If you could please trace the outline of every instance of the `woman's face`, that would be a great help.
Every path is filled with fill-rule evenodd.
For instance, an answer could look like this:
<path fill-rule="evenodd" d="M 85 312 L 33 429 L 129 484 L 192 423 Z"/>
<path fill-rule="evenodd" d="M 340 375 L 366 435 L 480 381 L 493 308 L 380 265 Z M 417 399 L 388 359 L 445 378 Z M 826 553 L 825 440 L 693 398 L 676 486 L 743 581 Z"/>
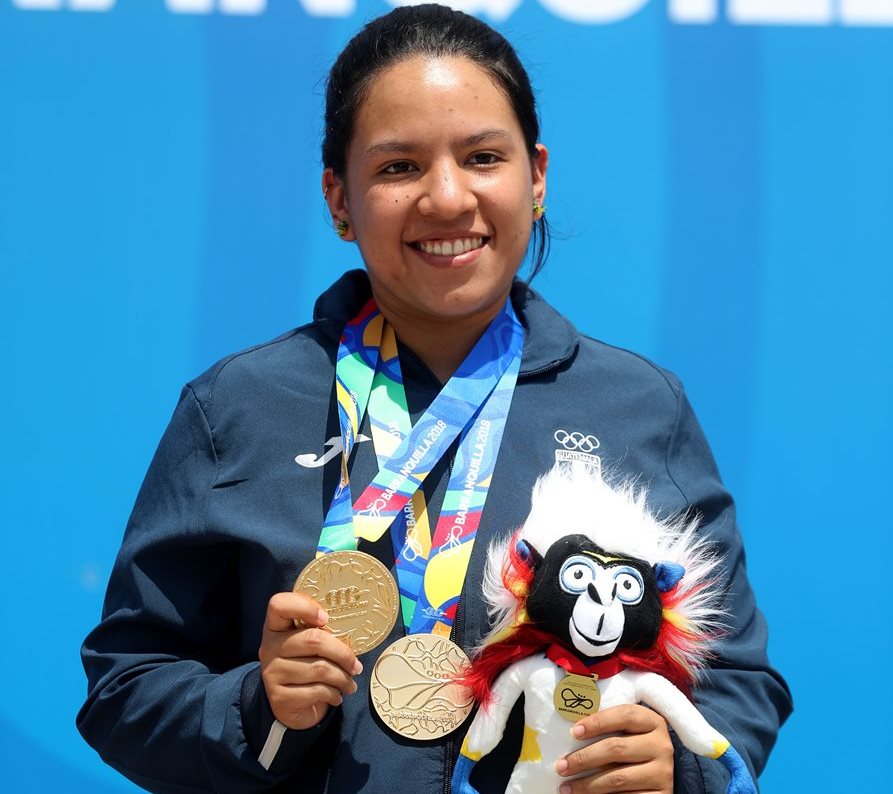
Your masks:
<path fill-rule="evenodd" d="M 466 58 L 414 58 L 390 67 L 378 74 L 357 114 L 343 182 L 327 170 L 323 179 L 332 216 L 349 221 L 348 239 L 358 241 L 377 300 L 384 313 L 412 320 L 440 320 L 485 319 L 495 315 L 504 303 L 527 248 L 533 220 L 533 199 L 544 199 L 547 151 L 538 146 L 539 156 L 532 164 L 518 121 L 507 98 L 484 70 Z"/>

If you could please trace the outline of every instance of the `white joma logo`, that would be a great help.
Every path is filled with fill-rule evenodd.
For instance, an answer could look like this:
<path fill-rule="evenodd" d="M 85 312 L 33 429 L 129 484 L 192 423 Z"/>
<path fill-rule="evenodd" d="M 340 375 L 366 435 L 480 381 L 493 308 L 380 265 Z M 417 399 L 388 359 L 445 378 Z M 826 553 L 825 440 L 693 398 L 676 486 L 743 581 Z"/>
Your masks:
<path fill-rule="evenodd" d="M 329 448 L 323 455 L 319 456 L 312 453 L 299 454 L 294 458 L 295 462 L 304 467 L 311 468 L 323 466 L 331 460 L 341 455 L 343 447 L 341 436 L 334 436 L 325 442 L 325 446 Z M 358 434 L 356 441 L 358 443 L 372 440 L 363 434 Z"/>

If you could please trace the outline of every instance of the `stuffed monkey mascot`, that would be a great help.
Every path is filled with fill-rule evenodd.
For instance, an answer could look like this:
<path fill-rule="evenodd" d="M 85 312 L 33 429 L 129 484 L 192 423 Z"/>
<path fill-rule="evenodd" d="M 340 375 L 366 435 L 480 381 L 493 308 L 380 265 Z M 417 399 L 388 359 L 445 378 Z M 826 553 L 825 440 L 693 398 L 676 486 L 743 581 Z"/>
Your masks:
<path fill-rule="evenodd" d="M 614 489 L 593 468 L 583 465 L 557 466 L 538 481 L 533 492 L 531 511 L 523 527 L 507 540 L 495 542 L 490 548 L 483 586 L 493 624 L 464 679 L 481 705 L 465 739 L 453 778 L 455 794 L 477 794 L 468 779 L 475 763 L 500 743 L 511 709 L 521 694 L 525 694 L 523 743 L 506 792 L 511 794 L 553 792 L 566 780 L 555 772 L 556 760 L 590 742 L 575 740 L 570 732 L 571 725 L 586 714 L 621 704 L 644 703 L 663 716 L 689 751 L 721 761 L 731 774 L 727 794 L 755 794 L 756 787 L 740 755 L 720 733 L 710 726 L 687 697 L 710 653 L 708 644 L 721 633 L 720 594 L 715 583 L 717 561 L 696 531 L 698 521 L 685 516 L 660 520 L 645 507 L 645 491 L 628 482 Z"/>

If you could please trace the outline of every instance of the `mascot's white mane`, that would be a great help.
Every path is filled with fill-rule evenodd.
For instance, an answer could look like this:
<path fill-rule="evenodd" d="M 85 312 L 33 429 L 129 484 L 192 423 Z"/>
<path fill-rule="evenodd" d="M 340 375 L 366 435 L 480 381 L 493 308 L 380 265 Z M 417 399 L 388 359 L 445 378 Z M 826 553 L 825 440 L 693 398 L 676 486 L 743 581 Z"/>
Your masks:
<path fill-rule="evenodd" d="M 707 542 L 698 533 L 699 517 L 686 513 L 660 518 L 646 505 L 647 490 L 631 479 L 610 484 L 593 466 L 574 463 L 557 465 L 538 480 L 533 490 L 531 511 L 522 528 L 510 538 L 494 541 L 488 551 L 483 590 L 492 625 L 481 646 L 510 635 L 526 618 L 524 611 L 526 592 L 512 585 L 512 576 L 507 571 L 509 544 L 524 539 L 543 557 L 554 542 L 567 535 L 582 534 L 606 551 L 639 558 L 651 564 L 671 562 L 684 566 L 685 573 L 678 585 L 672 610 L 664 609 L 664 619 L 685 630 L 696 642 L 686 649 L 681 660 L 694 680 L 710 653 L 709 642 L 722 633 L 723 613 L 718 604 L 721 594 L 716 585 L 718 563 Z"/>

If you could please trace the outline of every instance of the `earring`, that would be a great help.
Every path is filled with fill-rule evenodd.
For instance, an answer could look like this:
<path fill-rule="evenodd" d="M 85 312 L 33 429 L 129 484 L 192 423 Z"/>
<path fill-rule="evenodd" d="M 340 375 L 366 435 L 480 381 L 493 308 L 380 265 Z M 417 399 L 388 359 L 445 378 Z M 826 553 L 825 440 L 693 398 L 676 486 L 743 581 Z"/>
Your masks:
<path fill-rule="evenodd" d="M 540 219 L 544 215 L 546 211 L 546 207 L 542 204 L 541 204 L 539 199 L 535 198 L 533 200 L 533 213 L 535 221 Z"/>
<path fill-rule="evenodd" d="M 339 219 L 334 221 L 334 227 L 337 235 L 341 238 L 345 236 L 348 230 L 349 226 L 348 221 L 343 219 Z"/>

